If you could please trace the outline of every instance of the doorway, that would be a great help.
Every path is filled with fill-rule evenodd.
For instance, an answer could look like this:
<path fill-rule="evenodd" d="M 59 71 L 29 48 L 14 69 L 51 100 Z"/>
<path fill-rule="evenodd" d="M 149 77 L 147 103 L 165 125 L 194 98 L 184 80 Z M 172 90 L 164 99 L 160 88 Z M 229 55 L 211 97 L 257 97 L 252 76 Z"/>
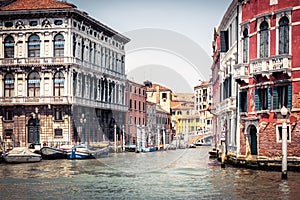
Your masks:
<path fill-rule="evenodd" d="M 251 125 L 250 128 L 250 141 L 251 155 L 257 155 L 257 130 L 255 126 L 253 125 Z"/>
<path fill-rule="evenodd" d="M 40 143 L 39 140 L 40 136 L 39 131 L 39 120 L 35 118 L 31 118 L 28 122 L 28 143 L 34 144 L 38 144 Z"/>

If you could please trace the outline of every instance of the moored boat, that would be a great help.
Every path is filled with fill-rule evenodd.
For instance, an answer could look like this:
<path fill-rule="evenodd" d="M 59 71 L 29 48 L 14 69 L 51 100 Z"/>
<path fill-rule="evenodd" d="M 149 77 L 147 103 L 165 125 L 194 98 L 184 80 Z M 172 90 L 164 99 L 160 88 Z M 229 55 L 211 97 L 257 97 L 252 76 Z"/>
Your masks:
<path fill-rule="evenodd" d="M 70 159 L 91 159 L 96 158 L 107 157 L 109 153 L 109 148 L 108 146 L 103 148 L 94 148 L 88 145 L 81 144 L 83 145 L 76 145 L 72 147 L 72 149 L 67 152 L 67 158 Z"/>
<path fill-rule="evenodd" d="M 41 161 L 42 158 L 41 155 L 31 152 L 28 148 L 24 147 L 17 147 L 15 148 L 4 154 L 3 153 L 3 157 L 5 161 L 5 162 L 10 163 L 24 163 L 37 162 Z"/>
<path fill-rule="evenodd" d="M 63 159 L 67 158 L 67 151 L 55 148 L 44 146 L 46 147 L 41 148 L 40 152 L 43 159 Z"/>

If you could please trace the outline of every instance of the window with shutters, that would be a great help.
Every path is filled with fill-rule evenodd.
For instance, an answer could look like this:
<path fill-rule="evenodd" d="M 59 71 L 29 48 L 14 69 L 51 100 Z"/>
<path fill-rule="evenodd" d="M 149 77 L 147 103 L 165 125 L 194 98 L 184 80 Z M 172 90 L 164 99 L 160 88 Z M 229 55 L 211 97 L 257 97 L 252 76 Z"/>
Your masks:
<path fill-rule="evenodd" d="M 227 52 L 229 48 L 229 44 L 228 31 L 221 31 L 220 34 L 220 41 L 221 39 L 220 44 L 220 51 L 223 52 Z"/>
<path fill-rule="evenodd" d="M 248 108 L 248 93 L 246 89 L 245 91 L 241 91 L 239 95 L 239 108 L 240 112 L 247 112 Z"/>
<path fill-rule="evenodd" d="M 271 92 L 271 88 L 257 88 L 255 92 L 255 96 L 256 106 L 255 106 L 257 111 L 266 110 L 270 110 L 271 108 L 271 99 L 272 95 Z"/>
<path fill-rule="evenodd" d="M 282 17 L 279 22 L 279 54 L 288 54 L 289 52 L 289 21 L 287 17 Z"/>
<path fill-rule="evenodd" d="M 243 63 L 248 63 L 248 38 L 249 40 L 248 34 L 248 30 L 246 27 L 243 32 Z"/>
<path fill-rule="evenodd" d="M 259 44 L 260 48 L 259 52 L 260 54 L 260 58 L 264 58 L 269 56 L 269 26 L 267 22 L 265 21 L 263 21 L 260 26 L 260 46 Z"/>
<path fill-rule="evenodd" d="M 273 109 L 280 109 L 284 106 L 290 109 L 292 108 L 292 85 L 290 84 L 288 85 L 284 85 L 274 86 L 273 104 Z"/>

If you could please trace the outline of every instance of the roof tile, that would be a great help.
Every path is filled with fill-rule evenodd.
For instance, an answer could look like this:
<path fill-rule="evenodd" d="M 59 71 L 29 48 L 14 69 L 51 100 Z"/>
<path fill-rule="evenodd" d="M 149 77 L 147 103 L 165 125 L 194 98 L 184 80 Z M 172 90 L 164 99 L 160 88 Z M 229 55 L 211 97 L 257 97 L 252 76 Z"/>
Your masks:
<path fill-rule="evenodd" d="M 72 4 L 67 3 L 58 1 L 56 0 L 16 0 L 11 3 L 1 8 L 0 9 L 0 10 L 4 11 L 8 11 L 27 10 L 32 10 L 51 9 L 59 9 L 72 8 L 76 8 L 76 6 Z"/>

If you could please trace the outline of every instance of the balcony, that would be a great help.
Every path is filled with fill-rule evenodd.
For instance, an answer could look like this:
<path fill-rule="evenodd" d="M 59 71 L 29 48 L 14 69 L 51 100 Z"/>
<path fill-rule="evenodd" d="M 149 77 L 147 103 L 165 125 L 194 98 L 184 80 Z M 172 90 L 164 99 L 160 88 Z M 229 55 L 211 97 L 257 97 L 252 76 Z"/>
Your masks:
<path fill-rule="evenodd" d="M 290 55 L 277 55 L 279 56 L 274 56 L 266 58 L 261 58 L 253 60 L 250 61 L 250 75 L 253 76 L 261 75 L 262 76 L 267 76 L 265 77 L 269 78 L 269 76 L 275 73 L 285 73 L 291 76 L 291 60 L 292 56 Z"/>
<path fill-rule="evenodd" d="M 229 98 L 228 98 L 220 102 L 216 107 L 216 115 L 218 116 L 223 114 L 227 112 L 236 112 L 236 101 L 235 97 L 231 97 Z"/>
<path fill-rule="evenodd" d="M 248 66 L 248 64 L 244 63 L 243 64 L 239 64 L 234 66 L 235 71 L 234 72 L 234 76 L 233 78 L 237 80 L 237 82 L 241 83 L 242 82 L 249 83 Z"/>
<path fill-rule="evenodd" d="M 72 57 L 38 57 L 34 58 L 16 58 L 12 59 L 10 58 L 0 59 L 0 67 L 23 66 L 22 65 L 26 66 L 27 65 L 38 65 L 36 66 L 45 65 L 51 65 L 76 64 L 82 66 L 88 69 L 89 69 L 116 77 L 122 79 L 126 79 L 126 75 L 122 73 L 105 67 L 101 67 L 100 65 L 81 60 L 81 59 L 76 58 Z M 118 65 L 118 69 L 122 66 Z"/>
<path fill-rule="evenodd" d="M 71 97 L 64 96 L 58 97 L 48 97 L 42 96 L 44 97 L 1 97 L 0 100 L 1 105 L 9 106 L 16 105 L 29 105 L 46 104 L 68 104 L 72 102 L 72 101 Z"/>

